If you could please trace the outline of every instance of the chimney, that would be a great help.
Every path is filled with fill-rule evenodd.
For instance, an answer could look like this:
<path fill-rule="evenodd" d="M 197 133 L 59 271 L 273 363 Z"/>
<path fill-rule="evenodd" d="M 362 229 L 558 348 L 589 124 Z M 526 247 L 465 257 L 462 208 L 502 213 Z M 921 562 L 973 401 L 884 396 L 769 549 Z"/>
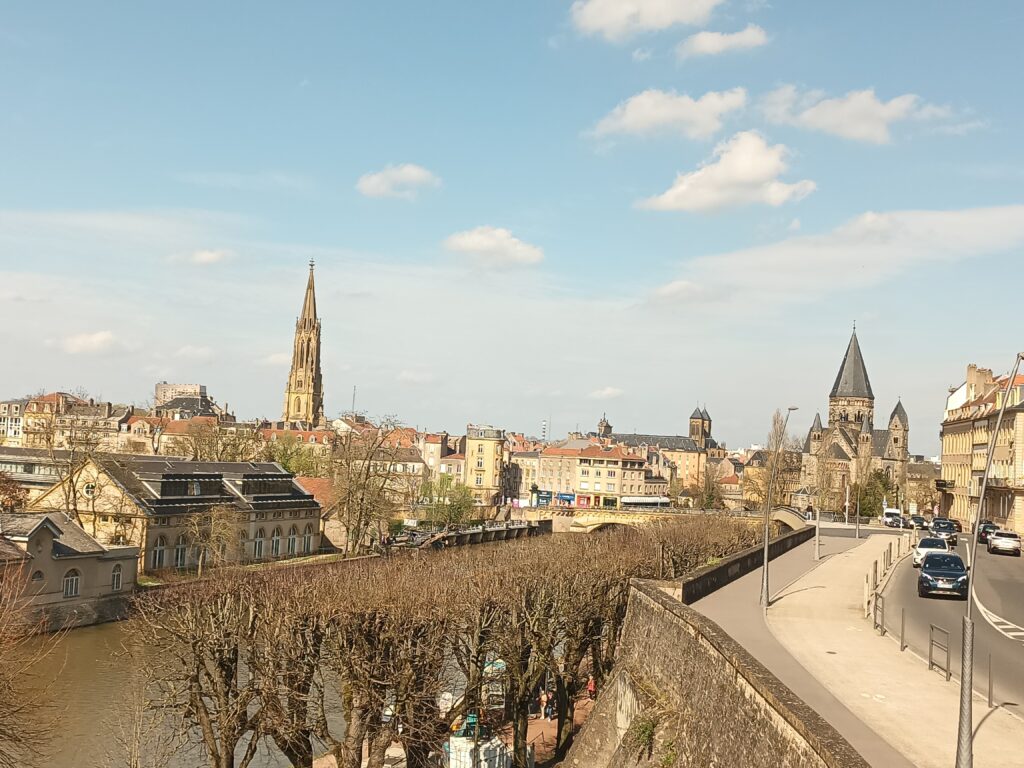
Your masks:
<path fill-rule="evenodd" d="M 112 404 L 108 401 L 106 401 L 104 409 L 106 418 L 110 418 L 112 414 Z"/>

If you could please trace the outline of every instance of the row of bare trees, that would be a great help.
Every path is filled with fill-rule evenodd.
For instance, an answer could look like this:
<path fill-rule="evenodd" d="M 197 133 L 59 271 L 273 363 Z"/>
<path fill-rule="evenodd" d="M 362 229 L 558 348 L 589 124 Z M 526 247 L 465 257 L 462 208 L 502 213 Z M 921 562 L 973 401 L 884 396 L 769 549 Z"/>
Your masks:
<path fill-rule="evenodd" d="M 562 757 L 570 744 L 575 702 L 592 674 L 600 685 L 613 664 L 631 577 L 675 576 L 757 541 L 757 529 L 732 518 L 699 518 L 638 530 L 628 529 L 588 536 L 549 537 L 477 548 L 271 572 L 217 571 L 212 578 L 141 597 L 131 628 L 147 651 L 149 712 L 159 712 L 180 739 L 198 744 L 210 768 L 247 768 L 262 745 L 272 746 L 294 766 L 310 766 L 316 752 L 332 752 L 341 768 L 357 768 L 367 753 L 370 768 L 383 767 L 385 750 L 395 741 L 403 745 L 410 768 L 432 765 L 453 722 L 471 712 L 487 715 L 511 729 L 516 766 L 526 766 L 528 719 L 541 685 L 554 690 L 558 725 L 557 754 Z M 442 709 L 444 692 L 450 693 L 454 706 Z M 494 702 L 495 684 L 502 694 Z"/>

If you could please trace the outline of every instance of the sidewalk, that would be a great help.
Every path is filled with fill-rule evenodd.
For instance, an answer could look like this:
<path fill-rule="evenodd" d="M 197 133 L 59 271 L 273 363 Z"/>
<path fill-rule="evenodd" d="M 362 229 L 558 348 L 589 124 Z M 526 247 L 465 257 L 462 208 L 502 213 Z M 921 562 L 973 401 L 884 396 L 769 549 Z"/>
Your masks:
<path fill-rule="evenodd" d="M 813 677 L 776 639 L 764 622 L 759 601 L 762 570 L 757 569 L 700 600 L 691 606 L 715 622 L 749 652 L 796 695 L 815 710 L 841 734 L 868 763 L 879 768 L 914 768 L 913 764 L 855 715 L 824 685 Z M 813 560 L 814 542 L 809 541 L 772 560 L 770 566 L 771 590 L 776 600 L 780 591 L 787 592 L 787 585 L 861 542 L 851 537 L 822 536 L 821 542 L 822 562 Z"/>
<path fill-rule="evenodd" d="M 959 698 L 959 685 L 947 682 L 913 654 L 901 653 L 891 639 L 880 637 L 863 616 L 863 577 L 893 539 L 876 535 L 857 546 L 833 556 L 776 595 L 768 616 L 768 626 L 781 645 L 847 708 L 918 767 L 947 768 L 955 763 Z M 1001 709 L 989 710 L 984 700 L 975 695 L 973 711 L 975 732 L 974 765 L 978 768 L 1024 768 L 1024 753 L 1020 752 L 1024 724 Z"/>

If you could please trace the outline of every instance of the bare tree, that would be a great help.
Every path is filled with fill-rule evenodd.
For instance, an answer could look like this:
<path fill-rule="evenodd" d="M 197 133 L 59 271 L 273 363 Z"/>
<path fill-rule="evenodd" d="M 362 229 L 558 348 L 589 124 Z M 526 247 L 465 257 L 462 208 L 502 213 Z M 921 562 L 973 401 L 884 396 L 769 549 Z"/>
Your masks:
<path fill-rule="evenodd" d="M 27 500 L 27 492 L 11 477 L 7 473 L 0 471 L 0 511 L 11 511 L 24 507 Z"/>
<path fill-rule="evenodd" d="M 259 460 L 263 455 L 265 447 L 261 433 L 252 425 L 231 423 L 222 425 L 211 421 L 189 423 L 185 434 L 176 437 L 169 442 L 167 453 L 183 456 L 193 461 L 238 461 L 245 462 Z"/>

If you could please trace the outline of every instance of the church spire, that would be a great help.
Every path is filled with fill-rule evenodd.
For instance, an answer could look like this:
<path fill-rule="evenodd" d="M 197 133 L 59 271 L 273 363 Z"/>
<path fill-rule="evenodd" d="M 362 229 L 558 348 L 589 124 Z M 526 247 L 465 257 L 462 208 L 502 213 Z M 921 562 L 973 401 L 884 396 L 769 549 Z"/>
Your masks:
<path fill-rule="evenodd" d="M 302 312 L 300 319 L 301 323 L 315 324 L 317 320 L 315 291 L 314 274 L 314 270 L 315 262 L 311 259 L 309 262 L 309 273 Z"/>
<path fill-rule="evenodd" d="M 321 368 L 321 327 L 316 311 L 314 272 L 314 261 L 309 262 L 309 273 L 302 311 L 296 322 L 291 369 L 286 387 L 282 421 L 289 423 L 301 423 L 307 428 L 321 426 L 325 424 Z"/>
<path fill-rule="evenodd" d="M 873 399 L 873 394 L 855 330 L 854 330 L 833 387 L 830 394 L 830 398 L 840 397 Z"/>

